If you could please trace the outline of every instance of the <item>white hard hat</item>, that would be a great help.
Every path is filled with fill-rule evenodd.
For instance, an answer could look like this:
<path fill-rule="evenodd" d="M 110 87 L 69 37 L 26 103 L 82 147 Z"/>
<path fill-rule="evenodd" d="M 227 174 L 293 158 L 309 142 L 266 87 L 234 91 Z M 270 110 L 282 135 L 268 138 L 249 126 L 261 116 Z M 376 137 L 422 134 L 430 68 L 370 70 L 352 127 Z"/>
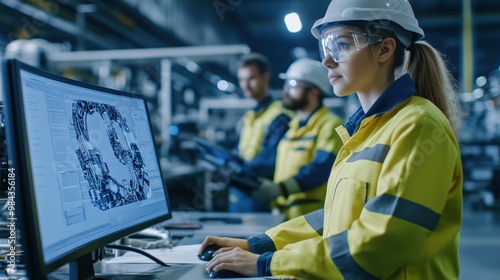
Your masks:
<path fill-rule="evenodd" d="M 319 38 L 321 27 L 330 24 L 346 22 L 367 21 L 379 21 L 377 28 L 387 29 L 394 32 L 398 38 L 405 46 L 409 46 L 413 42 L 423 38 L 424 34 L 423 30 L 419 27 L 418 22 L 414 15 L 412 8 L 408 0 L 332 0 L 328 8 L 324 17 L 315 22 L 311 30 L 314 37 Z M 396 23 L 400 27 L 396 27 L 388 22 Z"/>
<path fill-rule="evenodd" d="M 332 91 L 332 87 L 329 82 L 327 69 L 323 66 L 321 62 L 308 58 L 301 58 L 292 63 L 289 67 L 286 73 L 280 73 L 279 77 L 282 79 L 292 80 L 291 79 L 307 82 L 317 87 L 321 90 L 323 94 L 330 94 Z"/>

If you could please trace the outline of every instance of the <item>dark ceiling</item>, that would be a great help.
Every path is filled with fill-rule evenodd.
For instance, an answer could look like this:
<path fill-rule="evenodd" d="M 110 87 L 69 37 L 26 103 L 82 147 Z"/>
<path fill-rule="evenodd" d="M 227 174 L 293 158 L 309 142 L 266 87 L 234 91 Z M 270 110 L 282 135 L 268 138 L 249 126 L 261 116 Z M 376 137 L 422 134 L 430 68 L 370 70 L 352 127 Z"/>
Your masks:
<path fill-rule="evenodd" d="M 130 2 L 143 2 L 131 0 L 122 1 L 116 0 L 103 1 L 89 0 L 67 1 L 57 0 L 0 0 L 0 39 L 4 45 L 15 38 L 43 38 L 55 42 L 69 41 L 75 50 L 81 42 L 81 38 L 85 38 L 86 49 L 106 49 L 160 47 L 196 45 L 196 42 L 187 43 L 177 35 L 148 16 L 148 11 L 139 12 Z M 315 20 L 323 16 L 330 1 L 326 0 L 192 0 L 184 2 L 180 0 L 151 1 L 151 6 L 158 5 L 158 9 L 175 8 L 182 5 L 194 10 L 196 15 L 212 14 L 212 21 L 198 23 L 217 26 L 218 38 L 229 37 L 219 40 L 223 43 L 246 44 L 254 51 L 260 52 L 270 59 L 273 71 L 272 88 L 281 88 L 281 82 L 277 77 L 278 73 L 286 71 L 289 64 L 296 58 L 305 54 L 313 58 L 318 58 L 317 42 L 311 34 L 309 30 Z M 462 4 L 469 0 L 413 0 L 411 2 L 428 41 L 445 54 L 456 78 L 460 81 L 462 73 Z M 500 28 L 500 0 L 471 0 L 473 12 L 474 49 L 473 60 L 474 67 L 473 76 L 487 75 L 500 66 L 500 53 L 496 44 Z M 234 60 L 218 63 L 207 63 L 202 66 L 220 76 L 236 82 L 234 75 Z M 86 19 L 87 30 L 84 35 L 78 31 L 77 4 L 93 3 L 97 10 Z M 301 17 L 303 28 L 299 33 L 289 33 L 286 29 L 283 19 L 289 12 L 297 12 Z M 198 45 L 206 45 L 208 41 L 201 41 Z M 41 10 L 45 13 L 38 12 L 38 18 L 34 9 Z M 173 24 L 177 29 L 181 28 L 175 21 Z"/>
<path fill-rule="evenodd" d="M 253 0 L 251 1 L 241 1 L 240 5 L 235 7 L 234 16 L 241 24 L 243 31 L 248 34 L 247 41 L 253 50 L 261 52 L 270 58 L 273 64 L 273 68 L 278 72 L 285 71 L 294 57 L 294 48 L 301 47 L 305 49 L 310 57 L 319 59 L 316 40 L 311 34 L 309 30 L 315 20 L 323 17 L 330 0 Z M 425 39 L 446 55 L 454 75 L 460 81 L 462 69 L 462 1 L 456 0 L 411 0 L 415 14 L 426 34 Z M 474 77 L 481 75 L 488 75 L 493 69 L 497 69 L 500 64 L 500 53 L 494 42 L 498 42 L 495 38 L 500 32 L 500 0 L 471 0 L 473 12 L 473 44 L 475 48 L 473 57 L 474 67 Z M 284 15 L 291 12 L 296 12 L 300 15 L 303 25 L 302 31 L 294 34 L 288 32 L 283 21 Z"/>

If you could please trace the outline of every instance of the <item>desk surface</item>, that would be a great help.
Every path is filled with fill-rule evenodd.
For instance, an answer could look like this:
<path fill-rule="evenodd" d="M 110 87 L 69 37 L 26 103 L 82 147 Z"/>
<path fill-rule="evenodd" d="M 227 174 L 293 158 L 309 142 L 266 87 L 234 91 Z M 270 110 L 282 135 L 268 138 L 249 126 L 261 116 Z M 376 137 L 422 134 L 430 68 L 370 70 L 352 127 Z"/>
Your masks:
<path fill-rule="evenodd" d="M 114 280 L 118 279 L 123 280 L 162 280 L 166 279 L 173 280 L 189 280 L 210 279 L 205 269 L 206 265 L 204 264 L 197 264 L 175 265 L 168 267 L 160 267 L 159 265 L 147 264 L 134 264 L 120 265 L 116 264 L 110 265 L 103 264 L 101 267 L 95 266 L 96 271 L 96 275 L 99 279 Z M 68 276 L 67 272 L 62 272 L 60 273 L 53 273 L 49 275 L 49 280 L 67 280 Z M 225 278 L 228 279 L 272 279 L 269 277 L 245 277 L 243 278 Z"/>
<path fill-rule="evenodd" d="M 199 243 L 208 235 L 243 237 L 254 235 L 262 232 L 280 223 L 284 220 L 284 215 L 273 215 L 269 213 L 235 213 L 174 211 L 171 219 L 160 224 L 199 223 L 203 226 L 198 230 L 183 230 L 186 236 L 190 236 L 186 244 Z M 97 277 L 105 279 L 128 279 L 132 280 L 167 279 L 189 280 L 200 279 L 209 279 L 208 274 L 205 269 L 206 264 L 190 264 L 174 265 L 170 267 L 161 267 L 156 264 L 108 264 L 104 260 L 94 265 Z M 52 274 L 48 278 L 54 280 L 67 279 L 68 275 L 64 268 Z M 228 218 L 240 218 L 241 224 L 225 223 L 223 220 Z M 262 277 L 263 278 L 243 278 L 246 279 L 271 279 Z"/>
<path fill-rule="evenodd" d="M 171 219 L 161 224 L 183 224 L 198 223 L 202 225 L 202 229 L 190 230 L 170 230 L 171 235 L 176 236 L 192 236 L 192 242 L 182 244 L 188 244 L 199 243 L 203 241 L 204 237 L 210 235 L 232 237 L 247 237 L 261 233 L 272 227 L 277 225 L 283 221 L 285 217 L 282 214 L 276 215 L 269 213 L 235 213 L 213 212 L 205 212 L 173 211 Z M 242 223 L 232 223 L 232 219 L 239 219 Z M 228 224 L 226 219 L 230 219 Z"/>
<path fill-rule="evenodd" d="M 221 218 L 239 218 L 242 220 L 242 224 L 247 225 L 270 227 L 274 226 L 282 222 L 285 218 L 283 214 L 261 213 L 240 213 L 218 212 L 210 212 L 188 211 L 172 211 L 172 218 L 164 223 L 178 223 L 182 222 L 187 223 L 198 222 L 204 218 L 212 218 L 216 217 Z"/>

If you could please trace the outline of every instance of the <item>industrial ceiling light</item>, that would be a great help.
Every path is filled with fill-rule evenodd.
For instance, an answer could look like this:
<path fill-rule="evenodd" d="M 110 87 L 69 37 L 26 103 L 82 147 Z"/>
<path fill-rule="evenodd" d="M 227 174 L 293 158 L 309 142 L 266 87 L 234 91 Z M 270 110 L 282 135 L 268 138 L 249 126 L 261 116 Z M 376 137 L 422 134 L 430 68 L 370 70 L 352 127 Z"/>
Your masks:
<path fill-rule="evenodd" d="M 298 14 L 296 13 L 290 13 L 286 15 L 284 19 L 286 26 L 289 32 L 294 33 L 299 32 L 302 28 L 302 26 L 300 18 Z"/>
<path fill-rule="evenodd" d="M 222 91 L 224 91 L 228 90 L 229 86 L 228 82 L 225 80 L 220 80 L 217 84 L 218 89 Z"/>

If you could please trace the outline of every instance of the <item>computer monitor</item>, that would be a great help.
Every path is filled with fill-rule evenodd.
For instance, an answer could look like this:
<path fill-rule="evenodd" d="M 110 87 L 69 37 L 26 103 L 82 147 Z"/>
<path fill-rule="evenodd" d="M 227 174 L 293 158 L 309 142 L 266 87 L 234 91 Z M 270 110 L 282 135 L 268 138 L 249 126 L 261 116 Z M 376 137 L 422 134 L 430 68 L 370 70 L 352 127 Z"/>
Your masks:
<path fill-rule="evenodd" d="M 3 64 L 5 87 L 5 104 L 7 124 L 7 146 L 13 174 L 16 200 L 15 209 L 16 221 L 21 229 L 26 266 L 29 279 L 45 279 L 48 273 L 69 262 L 71 274 L 81 274 L 77 277 L 92 277 L 94 273 L 92 263 L 88 261 L 91 252 L 109 243 L 142 229 L 171 218 L 171 211 L 156 151 L 146 104 L 143 98 L 127 93 L 79 82 L 48 73 L 14 60 L 5 60 Z M 91 270 L 91 275 L 80 275 Z"/>

